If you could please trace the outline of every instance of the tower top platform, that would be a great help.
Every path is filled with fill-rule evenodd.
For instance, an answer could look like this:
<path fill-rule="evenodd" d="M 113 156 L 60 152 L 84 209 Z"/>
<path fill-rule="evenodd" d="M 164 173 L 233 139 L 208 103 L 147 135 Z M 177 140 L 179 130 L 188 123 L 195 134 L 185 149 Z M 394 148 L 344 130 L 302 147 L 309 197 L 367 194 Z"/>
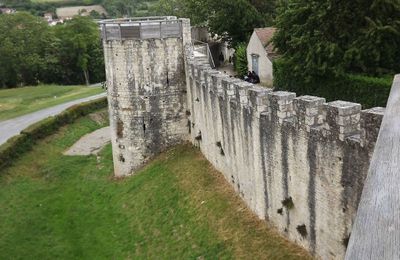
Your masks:
<path fill-rule="evenodd" d="M 130 18 L 114 19 L 104 20 L 99 22 L 102 30 L 102 39 L 105 41 L 117 40 L 115 41 L 130 40 L 159 39 L 164 38 L 178 38 L 182 37 L 182 20 L 174 16 L 156 16 L 152 17 L 144 17 Z"/>

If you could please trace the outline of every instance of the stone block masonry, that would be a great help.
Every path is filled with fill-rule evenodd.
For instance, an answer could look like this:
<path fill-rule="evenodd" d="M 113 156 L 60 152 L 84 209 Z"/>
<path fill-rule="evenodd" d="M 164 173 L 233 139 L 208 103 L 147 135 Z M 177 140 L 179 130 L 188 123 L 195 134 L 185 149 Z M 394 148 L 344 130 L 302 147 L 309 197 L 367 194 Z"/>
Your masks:
<path fill-rule="evenodd" d="M 362 111 L 359 104 L 341 101 L 326 102 L 324 98 L 309 96 L 296 97 L 295 93 L 268 90 L 219 73 L 211 69 L 208 65 L 193 58 L 188 60 L 187 71 L 188 76 L 187 105 L 190 112 L 191 140 L 215 167 L 224 174 L 226 178 L 251 209 L 261 218 L 269 221 L 283 234 L 315 255 L 325 259 L 343 259 L 376 139 L 384 112 L 384 108 L 376 108 Z M 201 134 L 201 139 L 196 138 Z"/>
<path fill-rule="evenodd" d="M 200 148 L 205 157 L 219 170 L 247 204 L 260 218 L 268 220 L 284 235 L 322 259 L 343 259 L 377 136 L 384 112 L 383 108 L 362 110 L 359 104 L 341 101 L 326 102 L 324 98 L 308 96 L 296 97 L 295 93 L 268 90 L 212 70 L 208 64 L 194 56 L 190 40 L 190 28 L 188 20 L 182 19 L 181 37 L 145 39 L 118 39 L 104 41 L 111 124 L 115 174 L 119 176 L 129 175 L 162 150 L 181 141 L 188 140 Z"/>
<path fill-rule="evenodd" d="M 140 23 L 140 28 L 137 22 L 110 21 L 110 23 L 105 23 L 103 29 L 103 43 L 104 47 L 110 119 L 110 125 L 112 129 L 112 141 L 115 176 L 125 176 L 133 173 L 152 157 L 165 149 L 186 139 L 187 133 L 186 104 L 186 84 L 184 56 L 185 52 L 183 47 L 187 40 L 187 33 L 190 29 L 189 23 L 184 20 L 172 20 L 181 33 L 173 37 L 159 38 L 167 32 L 154 30 L 165 28 L 165 24 L 171 24 L 170 17 L 165 19 Z M 146 38 L 131 38 L 132 34 L 122 34 L 127 31 L 131 31 L 135 28 L 139 28 L 141 36 Z M 107 32 L 113 33 L 107 36 Z M 154 34 L 157 37 L 149 37 Z M 119 34 L 120 38 L 114 36 Z"/>

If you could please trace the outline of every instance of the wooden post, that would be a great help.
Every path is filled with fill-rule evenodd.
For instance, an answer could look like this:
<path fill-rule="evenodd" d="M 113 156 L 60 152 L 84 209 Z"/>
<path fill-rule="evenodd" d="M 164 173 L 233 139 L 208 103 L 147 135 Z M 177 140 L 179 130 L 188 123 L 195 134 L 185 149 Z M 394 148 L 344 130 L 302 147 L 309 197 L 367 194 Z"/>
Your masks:
<path fill-rule="evenodd" d="M 389 98 L 378 138 L 361 198 L 351 236 L 346 254 L 346 259 L 351 260 L 360 259 L 364 260 L 371 259 L 381 260 L 386 259 L 400 259 L 400 74 L 395 77 Z"/>

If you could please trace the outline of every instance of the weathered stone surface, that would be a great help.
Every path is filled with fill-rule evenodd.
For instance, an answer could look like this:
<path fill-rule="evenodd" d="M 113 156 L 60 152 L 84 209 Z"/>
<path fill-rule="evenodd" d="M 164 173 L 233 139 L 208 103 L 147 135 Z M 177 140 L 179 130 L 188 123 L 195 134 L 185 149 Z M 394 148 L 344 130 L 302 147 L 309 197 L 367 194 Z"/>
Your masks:
<path fill-rule="evenodd" d="M 131 39 L 127 40 L 104 40 L 104 46 L 109 103 L 110 123 L 112 130 L 112 139 L 115 175 L 122 176 L 132 174 L 153 156 L 167 148 L 184 140 L 188 132 L 186 114 L 186 93 L 185 56 L 184 45 L 190 43 L 190 27 L 187 19 L 182 19 L 182 37 L 176 38 L 158 38 L 142 40 Z"/>
<path fill-rule="evenodd" d="M 361 105 L 342 101 L 326 103 L 324 98 L 308 96 L 296 97 L 295 93 L 281 91 L 274 92 L 213 73 L 212 80 L 202 87 L 197 74 L 188 69 L 188 94 L 187 105 L 191 112 L 191 140 L 217 169 L 221 172 L 247 204 L 260 218 L 267 219 L 291 240 L 306 248 L 311 252 L 324 259 L 343 259 L 365 179 L 382 116 L 382 109 L 374 109 L 361 113 Z M 293 205 L 289 207 L 285 205 L 285 201 L 291 201 Z M 199 132 L 202 136 L 201 140 L 195 140 Z"/>
<path fill-rule="evenodd" d="M 341 101 L 325 103 L 325 99 L 311 96 L 296 97 L 295 93 L 281 91 L 273 92 L 214 71 L 203 61 L 198 62 L 191 51 L 189 23 L 186 19 L 183 23 L 183 38 L 156 39 L 141 41 L 108 41 L 104 43 L 105 48 L 107 79 L 109 90 L 110 112 L 115 169 L 116 175 L 127 175 L 134 171 L 155 154 L 172 145 L 183 140 L 189 140 L 200 148 L 205 157 L 221 172 L 247 204 L 260 218 L 269 220 L 281 233 L 323 259 L 342 259 L 344 255 L 382 117 L 381 108 L 362 112 L 359 104 Z"/>

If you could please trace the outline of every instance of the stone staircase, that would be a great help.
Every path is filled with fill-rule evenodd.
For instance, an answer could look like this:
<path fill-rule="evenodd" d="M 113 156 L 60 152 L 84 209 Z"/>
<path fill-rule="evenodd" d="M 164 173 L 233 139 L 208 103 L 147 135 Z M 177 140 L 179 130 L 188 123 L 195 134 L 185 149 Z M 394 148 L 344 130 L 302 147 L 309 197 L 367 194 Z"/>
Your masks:
<path fill-rule="evenodd" d="M 193 45 L 193 54 L 196 60 L 200 62 L 206 62 L 210 64 L 211 68 L 215 68 L 215 64 L 212 57 L 209 47 L 207 43 L 197 42 Z"/>

